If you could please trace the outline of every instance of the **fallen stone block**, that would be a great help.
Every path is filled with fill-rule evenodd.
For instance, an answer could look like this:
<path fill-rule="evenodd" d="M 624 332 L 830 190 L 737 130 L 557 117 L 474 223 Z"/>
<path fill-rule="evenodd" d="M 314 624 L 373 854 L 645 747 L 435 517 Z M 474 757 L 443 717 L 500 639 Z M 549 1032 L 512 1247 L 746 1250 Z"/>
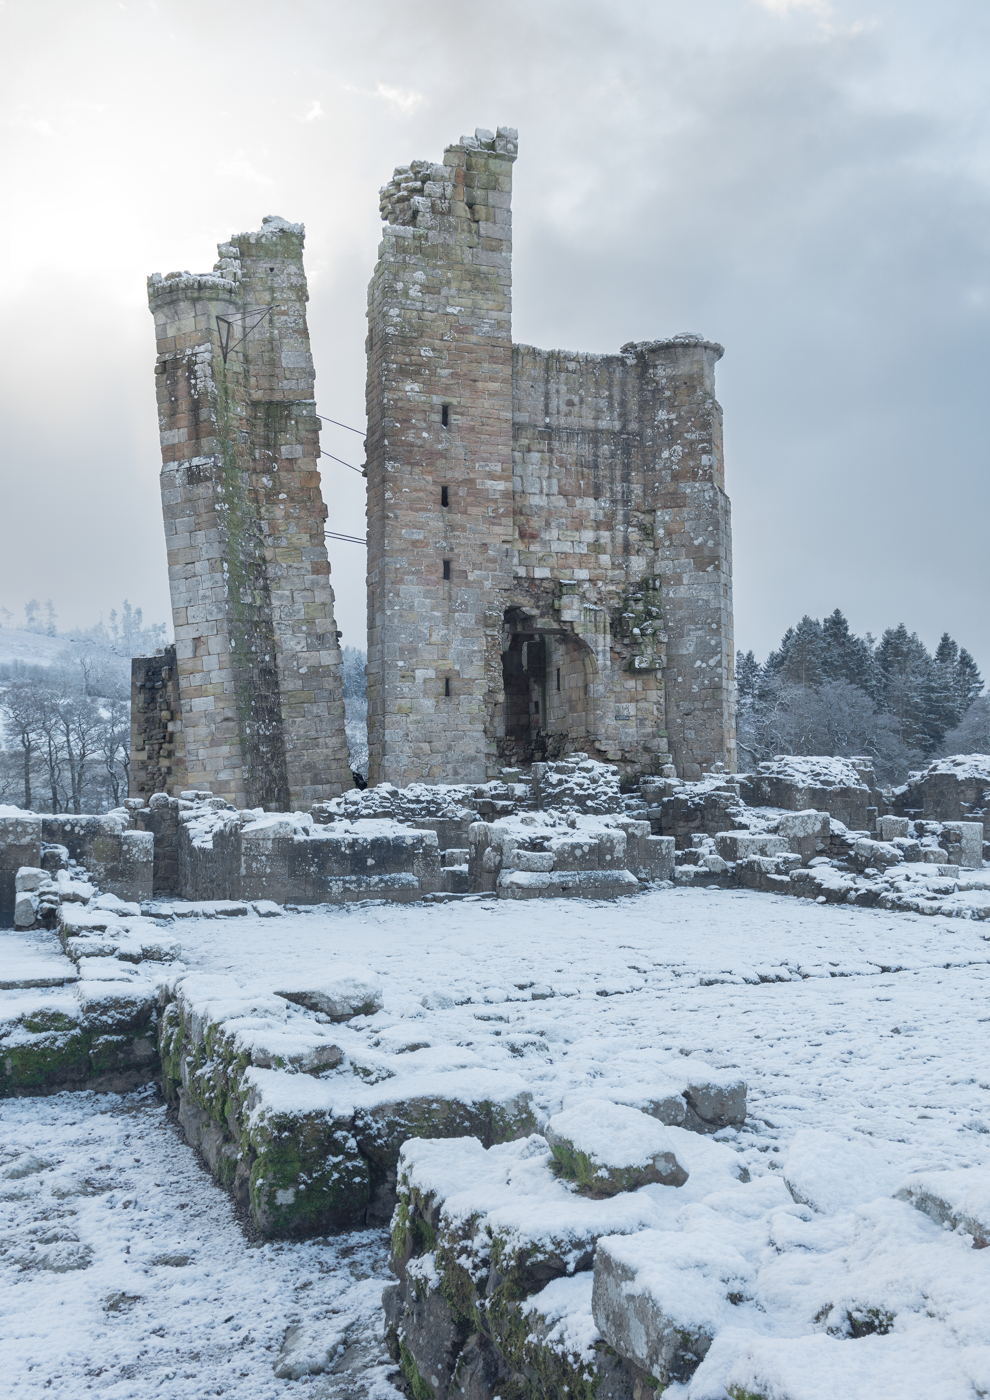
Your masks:
<path fill-rule="evenodd" d="M 860 838 L 855 842 L 849 862 L 857 869 L 861 871 L 871 867 L 879 870 L 883 870 L 900 862 L 903 858 L 900 850 L 891 843 L 877 841 L 866 838 Z"/>
<path fill-rule="evenodd" d="M 804 864 L 825 852 L 830 843 L 830 818 L 828 813 L 810 809 L 805 811 L 787 814 L 781 817 L 778 824 L 778 834 L 786 840 L 789 851 L 800 855 Z"/>
<path fill-rule="evenodd" d="M 788 840 L 783 835 L 769 834 L 758 834 L 738 831 L 718 832 L 715 838 L 716 853 L 726 862 L 733 862 L 755 856 L 772 856 L 789 851 Z"/>
<path fill-rule="evenodd" d="M 907 1202 L 940 1224 L 947 1224 L 952 1230 L 960 1230 L 972 1236 L 974 1248 L 982 1249 L 990 1245 L 990 1173 L 982 1169 L 974 1168 L 919 1173 L 910 1177 L 893 1193 L 895 1198 Z"/>
<path fill-rule="evenodd" d="M 551 856 L 551 865 L 544 868 L 570 872 L 602 869 L 601 846 L 599 840 L 589 835 L 560 835 L 551 837 L 549 844 Z M 517 864 L 525 852 L 517 850 L 513 853 L 512 861 L 520 870 L 527 867 Z M 623 832 L 623 845 L 625 840 Z"/>
<path fill-rule="evenodd" d="M 877 838 L 883 842 L 890 842 L 897 838 L 904 838 L 908 837 L 911 823 L 909 818 L 887 814 L 878 818 L 877 831 Z"/>
<path fill-rule="evenodd" d="M 879 1197 L 889 1196 L 900 1177 L 896 1168 L 892 1167 L 868 1140 L 857 1142 L 815 1129 L 802 1129 L 795 1134 L 783 1164 L 783 1180 L 795 1202 L 805 1205 L 817 1213 L 828 1215 L 850 1211 Z"/>
<path fill-rule="evenodd" d="M 692 1064 L 688 1057 L 683 1092 L 688 1108 L 683 1124 L 684 1128 L 703 1133 L 715 1133 L 725 1128 L 741 1126 L 745 1122 L 747 1107 L 747 1086 L 745 1081 L 731 1070 L 719 1070 L 702 1063 Z"/>
<path fill-rule="evenodd" d="M 387 1222 L 396 1203 L 397 1172 L 402 1146 L 413 1138 L 474 1138 L 485 1148 L 527 1137 L 536 1130 L 531 1091 L 515 1076 L 497 1072 L 473 1070 L 403 1077 L 402 1081 L 387 1080 L 362 1092 L 357 1099 L 352 1128 L 360 1151 L 372 1166 L 370 1215 Z"/>
<path fill-rule="evenodd" d="M 287 1330 L 279 1355 L 274 1364 L 274 1374 L 278 1379 L 297 1380 L 304 1376 L 321 1374 L 328 1371 L 337 1358 L 338 1350 L 347 1343 L 347 1325 L 341 1325 L 340 1319 L 332 1317 L 322 1321 L 298 1324 Z"/>
<path fill-rule="evenodd" d="M 737 861 L 735 869 L 736 880 L 742 887 L 770 893 L 789 894 L 793 892 L 791 875 L 799 872 L 802 864 L 800 855 L 788 851 L 774 856 L 753 856 Z"/>
<path fill-rule="evenodd" d="M 742 1301 L 753 1287 L 753 1271 L 745 1259 L 727 1242 L 717 1244 L 672 1231 L 646 1230 L 632 1236 L 599 1239 L 595 1258 L 592 1306 L 594 1321 L 606 1343 L 663 1387 L 689 1381 L 707 1353 L 718 1330 L 732 1323 L 733 1305 Z"/>
<path fill-rule="evenodd" d="M 571 1309 L 587 1319 L 589 1274 L 598 1240 L 613 1220 L 620 1234 L 657 1223 L 656 1206 L 646 1192 L 627 1192 L 601 1200 L 577 1195 L 550 1170 L 551 1155 L 543 1139 L 537 1136 L 485 1150 L 474 1139 L 406 1142 L 399 1157 L 399 1202 L 392 1225 L 392 1268 L 400 1282 L 385 1295 L 387 1341 L 413 1392 L 454 1400 L 463 1393 L 491 1399 L 505 1383 L 509 1393 L 594 1395 L 598 1360 L 568 1350 L 555 1326 Z M 626 1373 L 619 1395 L 632 1400 L 632 1377 Z M 532 1389 L 513 1389 L 526 1381 Z"/>
<path fill-rule="evenodd" d="M 551 1149 L 558 1174 L 577 1183 L 586 1192 L 607 1196 L 633 1190 L 650 1182 L 671 1186 L 682 1186 L 689 1175 L 677 1160 L 670 1136 L 659 1122 L 638 1110 L 603 1099 L 587 1099 L 584 1103 L 552 1117 L 545 1126 L 544 1135 Z"/>
<path fill-rule="evenodd" d="M 328 970 L 324 975 L 313 978 L 310 985 L 289 990 L 277 990 L 275 995 L 328 1017 L 331 1021 L 340 1022 L 362 1015 L 373 1015 L 383 1007 L 383 993 L 381 979 L 363 969 L 346 966 L 339 966 Z"/>
<path fill-rule="evenodd" d="M 518 871 L 548 873 L 554 869 L 556 857 L 554 851 L 532 851 L 516 849 L 510 857 L 510 868 Z M 585 843 L 581 848 L 586 856 L 589 850 L 589 843 Z M 568 865 L 560 868 L 576 868 Z M 503 870 L 507 865 L 503 864 Z"/>
<path fill-rule="evenodd" d="M 20 929 L 32 928 L 36 921 L 39 909 L 39 901 L 37 895 L 29 892 L 18 892 L 15 897 L 14 916 L 14 927 Z"/>
<path fill-rule="evenodd" d="M 634 1057 L 626 1056 L 621 1063 L 618 1083 L 604 1076 L 595 1082 L 594 1089 L 573 1090 L 563 1097 L 563 1110 L 569 1110 L 590 1094 L 635 1108 L 670 1127 L 678 1127 L 705 1135 L 714 1134 L 725 1128 L 741 1126 L 745 1122 L 747 1107 L 747 1087 L 745 1081 L 731 1070 L 719 1070 L 691 1056 L 664 1063 L 649 1060 L 637 1065 Z"/>
<path fill-rule="evenodd" d="M 444 867 L 442 871 L 443 881 L 443 893 L 448 894 L 466 895 L 470 892 L 469 867 L 466 863 L 462 865 L 449 865 Z M 432 896 L 424 896 L 425 899 Z"/>
<path fill-rule="evenodd" d="M 956 864 L 965 869 L 983 869 L 983 824 L 979 822 L 949 821 L 942 824 L 942 844 L 946 850 L 949 862 Z"/>
<path fill-rule="evenodd" d="M 15 890 L 17 894 L 26 892 L 33 893 L 38 891 L 43 887 L 49 886 L 52 882 L 49 873 L 42 868 L 25 866 L 18 869 L 15 878 Z"/>

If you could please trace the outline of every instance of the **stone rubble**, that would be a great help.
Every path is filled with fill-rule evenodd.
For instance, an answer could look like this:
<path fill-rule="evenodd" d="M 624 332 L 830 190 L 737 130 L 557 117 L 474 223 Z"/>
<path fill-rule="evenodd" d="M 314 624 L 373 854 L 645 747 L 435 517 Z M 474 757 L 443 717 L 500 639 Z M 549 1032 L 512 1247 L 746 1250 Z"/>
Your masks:
<path fill-rule="evenodd" d="M 701 1393 L 753 1400 L 803 1393 L 764 1381 L 761 1337 L 793 1338 L 811 1368 L 824 1340 L 887 1335 L 902 1307 L 908 1316 L 926 1303 L 925 1285 L 938 1251 L 941 1267 L 976 1284 L 979 1256 L 990 1235 L 990 1176 L 978 1168 L 923 1173 L 901 1181 L 869 1141 L 860 1144 L 814 1132 L 798 1132 L 780 1173 L 754 1180 L 734 1169 L 731 1149 L 668 1128 L 671 1144 L 688 1167 L 677 1184 L 644 1184 L 630 1173 L 624 1186 L 614 1174 L 607 1194 L 568 1184 L 559 1172 L 561 1153 L 582 1130 L 594 1136 L 596 1101 L 584 1099 L 584 1115 L 572 1114 L 567 1136 L 551 1122 L 540 1134 L 485 1151 L 478 1142 L 408 1142 L 400 1155 L 399 1203 L 392 1221 L 392 1269 L 399 1281 L 384 1292 L 388 1344 L 412 1394 L 492 1400 L 497 1395 L 607 1397 L 632 1400 L 690 1382 L 710 1353 L 717 1360 Z M 719 1336 L 738 1338 L 742 1328 L 755 1342 L 727 1366 L 715 1357 Z M 799 1277 L 801 1317 L 786 1283 Z M 811 1207 L 790 1182 L 807 1178 Z M 607 1141 L 611 1120 L 601 1117 L 600 1141 Z M 800 1253 L 800 1274 L 785 1254 L 785 1249 Z M 611 1155 L 617 1160 L 629 1156 L 621 1144 Z"/>

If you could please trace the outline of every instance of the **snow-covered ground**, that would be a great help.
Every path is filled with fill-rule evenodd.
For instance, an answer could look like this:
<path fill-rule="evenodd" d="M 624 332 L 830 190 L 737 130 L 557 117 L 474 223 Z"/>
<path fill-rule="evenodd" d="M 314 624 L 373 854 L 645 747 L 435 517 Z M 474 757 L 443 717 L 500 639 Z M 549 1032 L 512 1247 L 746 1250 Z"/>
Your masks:
<path fill-rule="evenodd" d="M 337 1028 L 347 1054 L 368 1064 L 399 1051 L 411 1067 L 510 1069 L 528 1081 L 540 1114 L 559 1113 L 566 1094 L 616 1082 L 653 1056 L 697 1055 L 715 1067 L 734 1067 L 750 1085 L 748 1126 L 719 1135 L 755 1181 L 777 1175 L 799 1131 L 812 1129 L 875 1151 L 885 1181 L 928 1169 L 990 1166 L 990 1069 L 987 1052 L 990 947 L 978 922 L 809 903 L 741 890 L 652 890 L 614 904 L 554 900 L 535 905 L 472 899 L 456 904 L 327 908 L 275 918 L 186 918 L 171 926 L 187 969 L 226 973 L 254 986 L 314 972 L 338 960 L 363 964 L 383 979 L 384 1011 Z M 389 1367 L 376 1349 L 377 1299 L 386 1275 L 384 1238 L 375 1232 L 318 1242 L 257 1244 L 242 1234 L 229 1201 L 179 1138 L 151 1093 L 123 1097 L 74 1094 L 2 1103 L 0 1362 L 11 1395 L 76 1396 L 88 1390 L 124 1397 L 230 1393 L 253 1400 L 303 1385 L 312 1395 L 387 1395 Z M 300 1381 L 277 1379 L 272 1368 L 287 1326 L 320 1319 L 343 1348 L 337 1372 Z M 950 1298 L 925 1346 L 987 1348 L 990 1327 Z M 779 1284 L 799 1296 L 801 1270 L 818 1247 L 796 1219 L 792 1239 L 779 1244 L 796 1276 Z M 938 1392 L 949 1400 L 983 1394 L 969 1367 Z M 874 1393 L 846 1376 L 835 1400 L 872 1400 Z M 879 1217 L 869 1225 L 880 1245 L 892 1228 Z M 20 1176 L 31 1155 L 50 1165 Z M 844 1248 L 838 1228 L 829 1234 L 829 1249 Z M 142 977 L 178 971 L 141 965 Z M 990 1250 L 971 1255 L 986 1273 Z"/>

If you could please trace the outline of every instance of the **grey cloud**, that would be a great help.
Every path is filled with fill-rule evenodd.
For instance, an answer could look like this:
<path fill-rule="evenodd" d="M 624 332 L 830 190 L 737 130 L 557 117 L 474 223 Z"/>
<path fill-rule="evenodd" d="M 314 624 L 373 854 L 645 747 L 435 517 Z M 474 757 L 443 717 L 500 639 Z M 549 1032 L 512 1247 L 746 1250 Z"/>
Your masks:
<path fill-rule="evenodd" d="M 445 143 L 477 125 L 516 124 L 522 138 L 515 201 L 515 338 L 598 351 L 674 330 L 699 330 L 725 343 L 718 390 L 726 410 L 727 475 L 735 513 L 737 640 L 764 653 L 797 615 L 843 607 L 859 631 L 904 619 L 931 643 L 946 626 L 990 669 L 983 577 L 986 454 L 987 148 L 979 127 L 989 25 L 977 0 L 909 1 L 869 11 L 850 2 L 781 19 L 740 0 L 713 0 L 702 7 L 625 0 L 479 6 L 460 3 L 282 4 L 245 0 L 232 15 L 173 0 L 148 16 L 102 17 L 85 80 L 75 59 L 87 40 L 68 4 L 64 35 L 44 45 L 46 108 L 59 142 L 27 135 L 10 169 L 18 208 L 65 233 L 42 267 L 21 259 L 28 291 L 6 307 L 4 439 L 13 456 L 19 519 L 29 516 L 44 480 L 46 550 L 14 539 L 0 566 L 0 603 L 50 593 L 81 622 L 125 594 L 164 617 L 167 598 L 158 508 L 150 317 L 140 304 L 144 272 L 212 264 L 214 242 L 274 211 L 307 222 L 311 321 L 322 411 L 363 425 L 364 294 L 378 239 L 377 189 L 398 162 L 439 155 Z M 364 628 L 363 555 L 342 544 L 332 554 L 344 640 L 359 644 Z M 327 465 L 325 491 L 337 529 L 363 533 L 359 478 Z M 90 280 L 79 279 L 77 231 L 84 244 L 98 219 L 108 223 Z M 84 96 L 109 108 L 66 124 L 61 106 Z M 9 100 L 20 103 L 43 71 L 24 63 Z M 327 449 L 359 464 L 357 437 L 328 435 Z M 380 84 L 423 94 L 407 107 L 373 96 Z M 197 53 L 221 53 L 220 82 L 204 82 Z M 20 15 L 23 42 L 39 46 L 39 22 Z M 251 168 L 274 180 L 262 190 L 242 173 Z M 51 403 L 72 407 L 55 429 Z M 299 121 L 315 100 L 325 118 Z"/>

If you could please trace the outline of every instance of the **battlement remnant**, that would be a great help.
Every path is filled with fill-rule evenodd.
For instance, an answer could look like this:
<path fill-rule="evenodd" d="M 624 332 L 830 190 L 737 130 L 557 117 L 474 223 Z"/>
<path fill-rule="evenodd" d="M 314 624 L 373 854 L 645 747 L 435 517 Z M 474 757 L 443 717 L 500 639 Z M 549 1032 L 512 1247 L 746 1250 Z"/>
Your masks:
<path fill-rule="evenodd" d="M 588 750 L 630 773 L 656 772 L 671 761 L 684 778 L 735 765 L 730 522 L 722 459 L 721 411 L 714 395 L 714 368 L 723 348 L 694 334 L 626 345 L 614 356 L 544 350 L 511 343 L 511 192 L 518 133 L 503 127 L 462 138 L 436 163 L 419 160 L 398 168 L 380 196 L 384 235 L 368 296 L 368 674 L 370 782 L 482 782 L 509 766 Z"/>
<path fill-rule="evenodd" d="M 238 805 L 287 811 L 338 795 L 352 786 L 345 732 L 338 642 L 324 533 L 326 510 L 320 493 L 319 430 L 306 314 L 307 286 L 302 260 L 304 227 L 271 215 L 257 232 L 236 235 L 220 247 L 213 273 L 152 275 L 147 287 L 158 343 L 156 375 L 163 463 L 161 481 L 175 637 L 175 675 L 164 679 L 145 659 L 135 663 L 134 692 L 144 697 L 132 714 L 133 796 L 183 787 L 206 788 Z M 175 691 L 177 711 L 147 692 Z"/>

